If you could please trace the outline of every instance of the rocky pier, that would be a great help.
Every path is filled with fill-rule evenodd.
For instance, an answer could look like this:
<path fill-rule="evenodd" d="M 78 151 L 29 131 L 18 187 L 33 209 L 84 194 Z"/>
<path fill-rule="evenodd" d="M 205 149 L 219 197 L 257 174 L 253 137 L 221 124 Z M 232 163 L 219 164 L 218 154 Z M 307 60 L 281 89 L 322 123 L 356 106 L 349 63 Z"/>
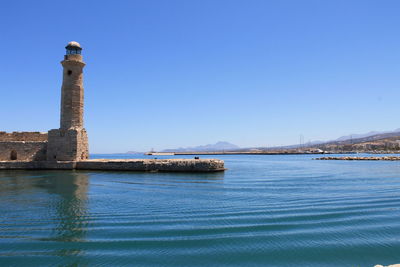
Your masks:
<path fill-rule="evenodd" d="M 224 162 L 223 160 L 213 159 L 91 159 L 93 160 L 73 161 L 0 161 L 0 170 L 30 170 L 34 169 L 71 170 L 82 170 L 127 171 L 152 172 L 214 172 L 225 171 Z"/>

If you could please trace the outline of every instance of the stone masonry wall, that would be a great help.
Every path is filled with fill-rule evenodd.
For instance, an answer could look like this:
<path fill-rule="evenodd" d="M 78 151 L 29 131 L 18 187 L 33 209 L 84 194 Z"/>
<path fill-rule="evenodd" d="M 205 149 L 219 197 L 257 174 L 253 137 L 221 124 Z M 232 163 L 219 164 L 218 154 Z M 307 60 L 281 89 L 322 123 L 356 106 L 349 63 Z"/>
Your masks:
<path fill-rule="evenodd" d="M 74 161 L 36 161 L 28 162 L 14 161 L 0 162 L 0 170 L 5 169 L 11 170 L 12 169 L 63 169 L 94 170 L 117 171 L 128 171 L 167 172 L 215 172 L 224 171 L 224 161 L 215 159 L 153 159 L 134 159 L 128 160 L 120 159 L 110 160 L 94 159 L 96 160 Z"/>
<path fill-rule="evenodd" d="M 41 161 L 46 160 L 47 145 L 47 141 L 10 141 L 6 142 L 0 142 L 0 161 L 9 161 L 13 160 L 20 161 Z"/>
<path fill-rule="evenodd" d="M 48 137 L 48 133 L 36 132 L 15 132 L 9 133 L 2 131 L 0 131 L 0 142 L 19 141 L 37 141 L 35 142 L 42 141 L 47 141 Z"/>
<path fill-rule="evenodd" d="M 70 129 L 66 130 L 62 129 L 53 129 L 48 132 L 49 136 L 48 144 L 47 159 L 49 161 L 74 161 L 85 160 L 89 158 L 88 149 L 88 139 L 87 134 L 85 129 Z"/>
<path fill-rule="evenodd" d="M 77 128 L 83 128 L 83 118 L 84 100 L 83 77 L 83 69 L 85 64 L 82 60 L 82 55 L 66 55 L 65 60 L 61 62 L 63 67 L 63 78 L 61 98 L 61 111 L 60 128 L 64 129 Z"/>

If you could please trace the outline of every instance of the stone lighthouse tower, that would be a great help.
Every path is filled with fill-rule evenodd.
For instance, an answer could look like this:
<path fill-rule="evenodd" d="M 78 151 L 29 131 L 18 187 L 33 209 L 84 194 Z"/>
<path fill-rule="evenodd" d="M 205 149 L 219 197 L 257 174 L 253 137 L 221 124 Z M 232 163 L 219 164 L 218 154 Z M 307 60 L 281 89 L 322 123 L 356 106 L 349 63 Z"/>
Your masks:
<path fill-rule="evenodd" d="M 48 131 L 48 137 L 47 160 L 52 161 L 76 161 L 88 159 L 88 140 L 86 131 L 83 122 L 84 99 L 83 78 L 83 69 L 85 65 L 83 61 L 81 53 L 82 49 L 79 43 L 75 42 L 70 42 L 66 47 L 66 55 L 61 63 L 63 67 L 63 80 L 61 92 L 61 105 L 60 128 Z"/>

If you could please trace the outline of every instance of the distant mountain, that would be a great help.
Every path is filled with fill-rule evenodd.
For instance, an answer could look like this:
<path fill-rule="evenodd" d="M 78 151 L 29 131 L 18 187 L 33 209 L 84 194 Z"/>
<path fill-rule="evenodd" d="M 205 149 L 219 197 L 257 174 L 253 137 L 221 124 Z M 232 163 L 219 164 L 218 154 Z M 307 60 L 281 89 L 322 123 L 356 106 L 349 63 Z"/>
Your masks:
<path fill-rule="evenodd" d="M 161 152 L 208 152 L 223 151 L 236 150 L 241 148 L 237 146 L 228 142 L 221 141 L 214 144 L 209 144 L 201 146 L 191 147 L 182 148 L 170 149 L 166 149 Z"/>
<path fill-rule="evenodd" d="M 329 145 L 333 144 L 336 145 L 357 144 L 355 143 L 369 142 L 388 138 L 397 137 L 400 139 L 400 128 L 390 131 L 373 131 L 363 134 L 354 134 L 343 136 L 333 140 L 325 141 L 315 141 L 301 144 L 288 145 L 284 146 L 266 147 L 252 147 L 240 148 L 239 146 L 232 144 L 228 142 L 221 141 L 214 144 L 209 144 L 201 146 L 191 147 L 183 147 L 171 149 L 166 149 L 159 152 L 210 152 L 233 151 L 238 151 L 242 152 L 246 151 L 255 150 L 267 151 L 272 150 L 297 149 L 295 148 L 318 147 L 324 145 Z M 142 154 L 142 152 L 128 151 L 127 154 Z"/>
<path fill-rule="evenodd" d="M 397 130 L 389 132 L 383 132 L 376 134 L 363 137 L 359 138 L 354 138 L 339 141 L 335 141 L 327 142 L 328 144 L 331 143 L 339 143 L 343 144 L 358 143 L 374 141 L 388 138 L 400 136 L 400 129 Z"/>
<path fill-rule="evenodd" d="M 359 139 L 376 135 L 383 134 L 391 133 L 400 132 L 400 129 L 396 129 L 392 131 L 373 131 L 363 134 L 353 134 L 340 137 L 337 139 L 331 141 L 344 141 L 352 139 Z"/>
<path fill-rule="evenodd" d="M 298 144 L 282 146 L 270 147 L 267 148 L 263 147 L 258 147 L 255 149 L 266 150 L 287 149 L 291 149 L 309 147 L 318 147 L 322 145 L 335 144 L 352 144 L 366 142 L 374 141 L 388 138 L 400 136 L 400 128 L 390 131 L 373 131 L 363 134 L 354 134 L 343 136 L 333 140 L 325 141 L 315 141 L 302 144 L 302 145 Z M 252 148 L 243 148 L 242 151 L 250 150 Z"/>
<path fill-rule="evenodd" d="M 130 151 L 127 152 L 123 154 L 143 154 L 144 152 Z"/>

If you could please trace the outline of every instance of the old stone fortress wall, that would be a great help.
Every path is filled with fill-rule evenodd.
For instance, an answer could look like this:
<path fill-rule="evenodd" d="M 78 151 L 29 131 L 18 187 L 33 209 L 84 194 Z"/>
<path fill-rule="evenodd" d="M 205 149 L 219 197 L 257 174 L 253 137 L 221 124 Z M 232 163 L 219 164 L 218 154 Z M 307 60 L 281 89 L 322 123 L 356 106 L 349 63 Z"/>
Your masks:
<path fill-rule="evenodd" d="M 48 134 L 40 132 L 14 132 L 12 133 L 0 132 L 0 161 L 15 160 L 37 161 L 46 160 L 47 156 L 47 152 Z"/>

